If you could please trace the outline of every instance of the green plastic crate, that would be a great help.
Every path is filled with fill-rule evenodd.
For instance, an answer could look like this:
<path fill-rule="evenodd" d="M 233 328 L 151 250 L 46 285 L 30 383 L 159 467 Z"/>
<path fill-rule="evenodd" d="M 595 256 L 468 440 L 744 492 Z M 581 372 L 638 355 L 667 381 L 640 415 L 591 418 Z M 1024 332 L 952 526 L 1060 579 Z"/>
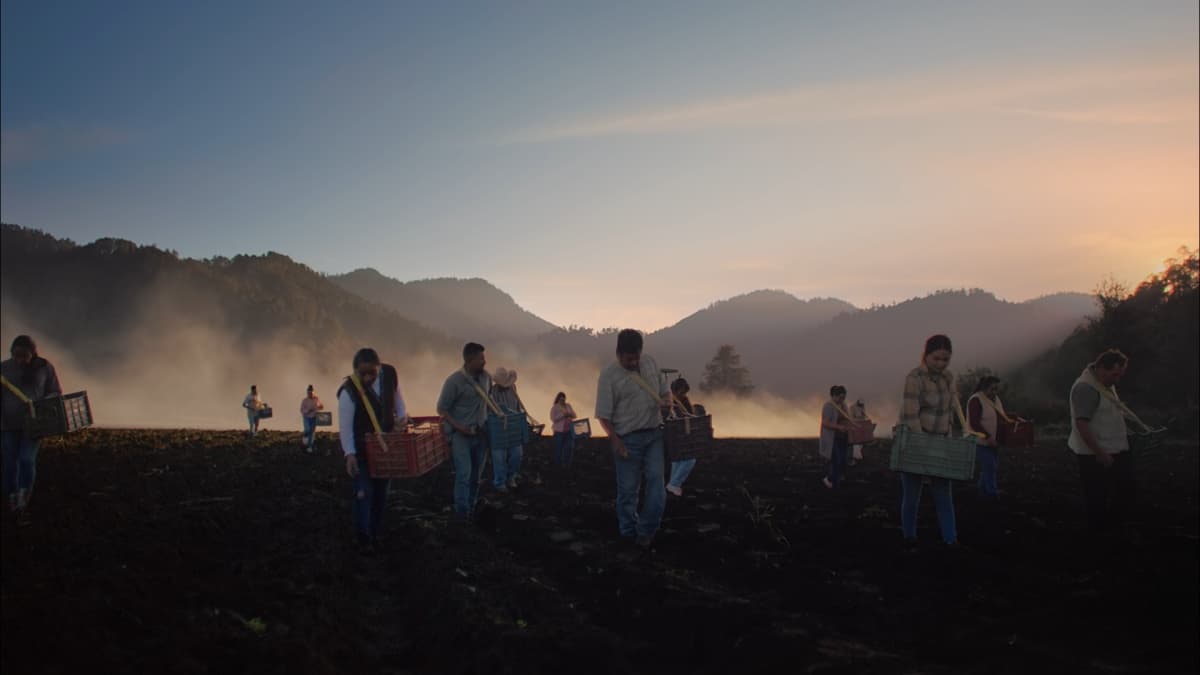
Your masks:
<path fill-rule="evenodd" d="M 894 427 L 890 464 L 892 470 L 956 480 L 969 480 L 973 478 L 976 452 L 976 440 L 974 436 L 960 438 L 912 431 L 905 425 Z"/>

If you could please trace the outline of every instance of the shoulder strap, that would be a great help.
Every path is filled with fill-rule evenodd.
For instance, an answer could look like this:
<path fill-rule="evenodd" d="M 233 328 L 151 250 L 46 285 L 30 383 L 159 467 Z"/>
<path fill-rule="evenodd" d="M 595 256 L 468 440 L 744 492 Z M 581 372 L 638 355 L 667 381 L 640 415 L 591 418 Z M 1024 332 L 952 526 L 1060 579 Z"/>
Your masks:
<path fill-rule="evenodd" d="M 653 398 L 656 402 L 661 404 L 663 399 L 655 389 L 649 385 L 639 372 L 637 372 L 626 370 L 627 375 Z M 669 393 L 668 398 L 673 398 Z"/>
<path fill-rule="evenodd" d="M 1123 416 L 1139 425 L 1146 432 L 1155 431 L 1145 423 L 1122 401 L 1119 398 L 1113 389 L 1106 387 L 1097 387 L 1088 382 L 1084 382 L 1094 389 L 1102 396 L 1114 403 L 1118 410 Z"/>
<path fill-rule="evenodd" d="M 6 378 L 0 374 L 0 383 L 12 393 L 23 403 L 28 407 L 31 417 L 36 418 L 36 409 L 31 399 L 27 396 L 18 388 Z"/>
<path fill-rule="evenodd" d="M 383 450 L 387 452 L 387 447 L 380 424 L 374 410 L 358 375 L 356 371 L 349 377 L 360 395 L 360 403 L 365 409 L 369 419 L 373 426 L 378 440 Z"/>
<path fill-rule="evenodd" d="M 502 417 L 505 415 L 492 399 L 466 370 L 465 366 L 461 372 L 488 407 L 495 415 Z"/>

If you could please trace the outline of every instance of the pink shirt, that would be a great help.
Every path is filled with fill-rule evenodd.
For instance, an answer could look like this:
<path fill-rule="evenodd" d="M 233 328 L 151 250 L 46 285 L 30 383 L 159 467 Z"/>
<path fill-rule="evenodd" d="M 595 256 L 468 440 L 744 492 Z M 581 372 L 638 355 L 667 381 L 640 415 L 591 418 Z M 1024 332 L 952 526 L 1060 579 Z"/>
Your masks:
<path fill-rule="evenodd" d="M 551 410 L 550 416 L 553 423 L 553 431 L 556 433 L 565 433 L 570 431 L 575 412 L 568 402 L 561 405 L 554 405 Z"/>
<path fill-rule="evenodd" d="M 301 415 L 306 418 L 310 418 L 315 417 L 316 413 L 324 408 L 319 398 L 314 396 L 315 397 L 307 397 L 303 399 L 300 409 Z"/>

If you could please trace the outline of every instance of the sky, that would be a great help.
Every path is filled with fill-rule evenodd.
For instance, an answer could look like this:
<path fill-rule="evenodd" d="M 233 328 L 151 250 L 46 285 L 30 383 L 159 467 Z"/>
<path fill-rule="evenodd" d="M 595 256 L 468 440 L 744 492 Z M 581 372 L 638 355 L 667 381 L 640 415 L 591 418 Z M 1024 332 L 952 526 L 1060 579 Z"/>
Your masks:
<path fill-rule="evenodd" d="M 277 251 L 330 274 L 371 266 L 394 278 L 485 277 L 534 312 L 559 325 L 663 327 L 716 300 L 762 288 L 784 289 L 801 297 L 840 297 L 861 306 L 910 298 L 943 288 L 982 287 L 1014 301 L 1059 291 L 1090 291 L 1105 277 L 1135 284 L 1183 246 L 1200 247 L 1199 21 L 1196 2 L 474 2 L 5 2 L 0 7 L 0 219 L 84 242 L 111 235 L 174 250 L 191 257 Z"/>

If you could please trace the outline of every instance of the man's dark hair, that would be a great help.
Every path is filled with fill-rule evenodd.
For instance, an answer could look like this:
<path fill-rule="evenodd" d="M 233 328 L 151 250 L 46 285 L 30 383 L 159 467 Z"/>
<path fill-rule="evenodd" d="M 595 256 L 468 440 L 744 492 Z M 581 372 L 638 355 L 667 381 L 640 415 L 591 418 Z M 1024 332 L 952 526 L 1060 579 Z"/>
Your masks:
<path fill-rule="evenodd" d="M 686 379 L 680 377 L 673 381 L 670 386 L 671 392 L 677 395 L 690 391 L 690 386 Z"/>
<path fill-rule="evenodd" d="M 998 377 L 990 375 L 982 377 L 977 384 L 976 388 L 976 392 L 981 392 L 985 391 L 993 385 L 997 384 L 1001 381 Z"/>
<path fill-rule="evenodd" d="M 475 356 L 484 352 L 485 348 L 482 344 L 471 342 L 465 345 L 462 352 L 464 361 L 469 360 Z"/>
<path fill-rule="evenodd" d="M 1128 363 L 1128 357 L 1119 350 L 1112 347 L 1100 354 L 1092 364 L 1095 367 L 1107 370 L 1117 366 L 1126 366 Z"/>
<path fill-rule="evenodd" d="M 257 389 L 256 385 L 252 385 L 251 388 L 251 392 L 256 392 L 257 390 Z"/>
<path fill-rule="evenodd" d="M 38 356 L 35 341 L 28 335 L 18 335 L 11 344 L 10 349 L 10 353 L 19 348 L 24 348 L 31 352 L 35 358 Z"/>
<path fill-rule="evenodd" d="M 839 395 L 843 395 L 847 393 L 847 391 L 845 387 L 841 385 L 835 385 L 831 387 L 830 392 L 831 398 Z"/>
<path fill-rule="evenodd" d="M 948 336 L 941 334 L 937 334 L 928 338 L 925 343 L 924 352 L 926 356 L 936 351 L 944 349 L 949 352 L 953 352 L 951 340 Z"/>
<path fill-rule="evenodd" d="M 641 333 L 633 329 L 624 329 L 619 332 L 617 342 L 617 354 L 641 354 L 644 345 L 644 341 Z"/>
<path fill-rule="evenodd" d="M 381 360 L 376 350 L 369 348 L 363 348 L 357 351 L 353 359 L 353 368 L 357 369 L 360 364 L 380 364 Z"/>

